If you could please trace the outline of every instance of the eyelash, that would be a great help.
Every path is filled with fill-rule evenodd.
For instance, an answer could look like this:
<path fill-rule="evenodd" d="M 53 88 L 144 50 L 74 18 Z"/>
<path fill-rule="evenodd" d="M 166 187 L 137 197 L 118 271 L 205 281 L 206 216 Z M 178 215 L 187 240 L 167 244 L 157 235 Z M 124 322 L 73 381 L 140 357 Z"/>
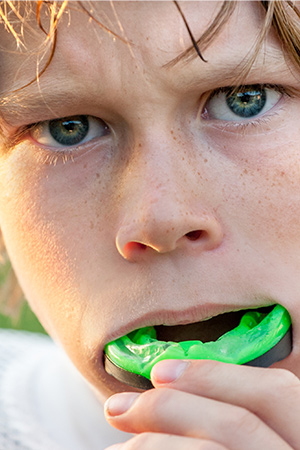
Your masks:
<path fill-rule="evenodd" d="M 205 107 L 212 98 L 220 94 L 225 94 L 237 92 L 243 88 L 245 88 L 253 86 L 257 86 L 261 89 L 268 89 L 273 90 L 278 93 L 282 95 L 282 97 L 294 98 L 299 97 L 299 93 L 294 89 L 280 85 L 276 84 L 263 83 L 259 84 L 255 83 L 253 84 L 248 84 L 237 86 L 231 86 L 221 87 L 214 90 L 210 93 L 205 101 Z M 263 125 L 267 124 L 272 118 L 279 114 L 275 111 L 270 112 L 268 111 L 262 115 L 252 119 L 241 121 L 223 121 L 219 120 L 220 124 L 223 130 L 238 130 L 239 132 L 244 131 L 251 128 L 256 128 Z M 202 116 L 206 121 L 204 110 L 202 110 Z"/>
<path fill-rule="evenodd" d="M 224 122 L 222 125 L 222 131 L 227 131 L 232 132 L 235 130 L 237 130 L 239 134 L 242 134 L 248 130 L 250 131 L 254 129 L 258 129 L 259 127 L 263 127 L 269 123 L 272 119 L 278 115 L 278 113 L 274 112 L 273 112 L 266 115 L 250 121 L 240 122 L 227 122 L 229 123 Z"/>
<path fill-rule="evenodd" d="M 260 87 L 262 89 L 272 89 L 284 95 L 290 96 L 294 95 L 292 93 L 292 89 L 290 89 L 284 86 L 276 84 L 260 83 L 251 83 L 253 84 L 248 84 L 236 86 L 231 86 L 221 87 L 214 90 L 213 90 L 208 99 L 210 99 L 212 96 L 217 95 L 220 93 L 226 93 L 231 92 L 233 93 L 242 89 L 242 88 L 249 87 L 256 85 Z"/>
<path fill-rule="evenodd" d="M 70 161 L 74 162 L 74 158 L 87 143 L 74 146 L 71 150 L 62 148 L 59 150 L 49 152 L 46 154 L 39 155 L 39 162 L 55 166 L 60 159 L 64 164 Z M 268 114 L 268 113 L 256 118 L 243 121 L 218 121 L 222 123 L 222 128 L 224 131 L 228 129 L 232 131 L 233 130 L 244 131 L 250 128 L 255 128 L 269 122 L 278 113 L 274 112 Z M 31 123 L 33 124 L 26 125 L 17 130 L 6 145 L 7 149 L 10 150 L 22 141 L 37 125 L 37 123 Z M 272 89 L 279 93 L 284 97 L 295 98 L 298 94 L 292 89 L 276 84 L 269 84 L 259 84 L 261 89 Z M 221 87 L 214 90 L 209 94 L 205 102 L 206 105 L 211 99 L 217 95 L 237 91 L 248 86 L 254 86 L 252 85 L 244 85 L 242 86 L 233 86 Z"/>
<path fill-rule="evenodd" d="M 64 164 L 70 161 L 74 162 L 76 155 L 80 153 L 83 148 L 91 145 L 91 141 L 80 144 L 71 147 L 67 148 L 67 147 L 49 151 L 42 146 L 37 143 L 33 145 L 39 145 L 39 148 L 45 151 L 37 155 L 38 162 L 42 164 L 55 165 L 60 161 Z M 39 122 L 37 122 L 22 127 L 14 133 L 10 141 L 6 146 L 9 151 L 22 142 L 24 138 L 30 134 L 37 126 Z"/>

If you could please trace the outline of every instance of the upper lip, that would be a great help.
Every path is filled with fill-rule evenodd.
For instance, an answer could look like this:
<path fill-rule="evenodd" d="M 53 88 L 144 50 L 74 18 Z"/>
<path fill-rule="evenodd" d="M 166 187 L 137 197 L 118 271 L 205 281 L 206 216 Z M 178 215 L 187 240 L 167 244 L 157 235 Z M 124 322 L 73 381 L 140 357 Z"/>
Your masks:
<path fill-rule="evenodd" d="M 107 342 L 110 342 L 129 333 L 137 329 L 149 326 L 165 325 L 169 326 L 184 325 L 197 322 L 204 321 L 224 313 L 250 309 L 256 309 L 274 304 L 274 301 L 264 302 L 265 303 L 239 305 L 233 304 L 222 304 L 208 303 L 197 305 L 187 309 L 179 310 L 167 310 L 151 311 L 131 321 L 115 330 L 112 331 L 108 337 Z"/>

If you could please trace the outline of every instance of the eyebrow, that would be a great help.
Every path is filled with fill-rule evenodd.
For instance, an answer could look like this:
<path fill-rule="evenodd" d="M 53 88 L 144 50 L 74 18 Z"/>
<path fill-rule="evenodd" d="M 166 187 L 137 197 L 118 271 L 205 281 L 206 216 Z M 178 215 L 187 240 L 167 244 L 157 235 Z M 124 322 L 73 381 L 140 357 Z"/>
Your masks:
<path fill-rule="evenodd" d="M 272 83 L 272 76 L 274 80 L 274 67 L 276 68 L 275 77 L 282 79 L 286 74 L 291 74 L 290 69 L 286 63 L 283 54 L 279 49 L 272 47 L 262 54 L 260 53 L 244 79 L 239 79 L 239 72 L 243 66 L 245 58 L 240 58 L 236 55 L 234 60 L 228 58 L 224 60 L 222 54 L 218 61 L 208 61 L 207 63 L 195 58 L 187 60 L 182 60 L 175 65 L 165 65 L 160 68 L 164 71 L 175 74 L 171 77 L 174 80 L 178 79 L 178 86 L 182 86 L 182 71 L 185 67 L 189 67 L 199 65 L 199 76 L 192 75 L 192 79 L 185 78 L 183 85 L 185 90 L 196 90 L 207 91 L 222 87 L 239 86 L 243 84 L 264 83 Z M 32 114 L 40 115 L 40 111 L 49 111 L 49 119 L 62 117 L 55 111 L 61 111 L 62 99 L 63 101 L 64 110 L 73 109 L 79 104 L 82 98 L 78 93 L 78 89 L 70 89 L 67 77 L 63 76 L 59 78 L 47 77 L 47 72 L 41 77 L 41 90 L 37 87 L 36 83 L 32 84 L 24 89 L 20 89 L 7 95 L 1 96 L 0 103 L 0 109 L 2 116 L 10 122 L 14 119 L 18 120 Z M 281 84 L 278 82 L 273 82 L 275 84 Z M 176 72 L 180 75 L 176 76 Z M 38 122 L 34 117 L 34 121 Z"/>
<path fill-rule="evenodd" d="M 68 84 L 67 79 L 68 78 L 62 77 L 61 81 L 59 78 L 47 77 L 47 73 L 45 73 L 41 82 L 40 89 L 38 82 L 34 82 L 23 89 L 22 87 L 6 94 L 2 94 L 0 98 L 0 112 L 3 117 L 16 117 L 16 119 L 25 116 L 27 112 L 33 113 L 48 109 L 50 116 L 56 115 L 53 110 L 61 108 L 62 100 L 62 96 L 65 109 L 72 106 L 76 102 L 74 92 L 67 89 Z M 72 93 L 72 96 L 68 95 Z"/>
<path fill-rule="evenodd" d="M 255 76 L 268 77 L 274 73 L 274 66 L 279 74 L 290 73 L 291 70 L 286 61 L 285 56 L 281 49 L 275 47 L 271 45 L 266 49 L 262 47 L 258 54 L 253 51 L 244 56 L 236 55 L 234 59 L 223 59 L 223 54 L 221 61 L 213 61 L 209 58 L 205 61 L 201 60 L 195 52 L 193 56 L 188 58 L 180 57 L 185 55 L 186 51 L 163 65 L 162 69 L 172 72 L 180 71 L 185 68 L 198 64 L 202 73 L 209 75 L 209 83 L 226 86 L 226 83 L 240 85 L 247 82 L 247 80 Z M 253 62 L 243 75 L 243 71 L 253 57 Z M 199 84 L 198 80 L 191 80 L 190 86 Z"/>

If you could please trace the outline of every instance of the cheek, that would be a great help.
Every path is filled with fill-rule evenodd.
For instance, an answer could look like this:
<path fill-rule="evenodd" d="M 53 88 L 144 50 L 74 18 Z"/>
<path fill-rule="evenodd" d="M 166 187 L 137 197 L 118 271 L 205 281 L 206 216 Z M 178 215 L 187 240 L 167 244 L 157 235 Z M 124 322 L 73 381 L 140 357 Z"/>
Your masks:
<path fill-rule="evenodd" d="M 300 191 L 299 187 L 300 179 L 300 167 L 298 162 L 289 165 L 287 161 L 283 167 L 262 171 L 263 181 L 261 187 L 253 191 L 253 215 L 254 221 L 250 224 L 256 235 L 258 232 L 262 240 L 269 239 L 273 249 L 281 250 L 288 249 L 294 251 L 300 247 L 300 224 L 298 216 L 300 205 Z"/>
<path fill-rule="evenodd" d="M 300 224 L 299 220 L 300 196 L 300 154 L 296 137 L 283 132 L 280 138 L 272 136 L 268 140 L 268 136 L 253 138 L 250 145 L 240 148 L 232 143 L 231 148 L 233 153 L 238 156 L 235 160 L 235 173 L 229 175 L 226 202 L 224 213 L 225 220 L 229 220 L 238 229 L 240 237 L 245 245 L 250 244 L 268 252 L 277 252 L 289 254 L 290 252 L 297 256 L 300 248 Z"/>
<path fill-rule="evenodd" d="M 16 153 L 1 163 L 0 176 L 0 223 L 6 244 L 25 295 L 48 332 L 68 345 L 72 345 L 72 336 L 82 327 L 82 318 L 87 310 L 90 297 L 89 286 L 93 284 L 93 274 L 94 254 L 97 254 L 98 266 L 102 264 L 97 273 L 105 272 L 106 243 L 115 241 L 111 239 L 110 228 L 106 225 L 109 220 L 107 209 L 112 199 L 105 190 L 106 181 L 101 178 L 94 165 L 88 160 L 83 158 L 80 162 L 56 166 L 34 165 L 30 158 L 20 157 Z"/>

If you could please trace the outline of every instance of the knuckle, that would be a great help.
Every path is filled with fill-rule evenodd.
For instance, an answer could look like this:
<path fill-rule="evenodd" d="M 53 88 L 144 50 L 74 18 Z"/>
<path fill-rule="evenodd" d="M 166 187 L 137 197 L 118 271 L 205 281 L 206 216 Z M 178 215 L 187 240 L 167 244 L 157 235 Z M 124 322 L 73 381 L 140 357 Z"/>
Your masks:
<path fill-rule="evenodd" d="M 292 386 L 292 387 L 296 386 L 300 386 L 299 380 L 297 376 L 290 371 L 285 369 L 275 369 L 271 372 L 274 372 L 274 375 L 279 386 L 278 387 Z"/>
<path fill-rule="evenodd" d="M 222 428 L 222 432 L 226 433 L 226 435 L 230 435 L 234 434 L 242 436 L 250 436 L 254 434 L 261 425 L 261 421 L 256 415 L 245 409 L 240 407 L 232 407 L 230 412 L 226 415 L 226 419 L 223 421 Z"/>
<path fill-rule="evenodd" d="M 219 378 L 220 374 L 220 368 L 222 363 L 218 361 L 214 360 L 193 360 L 191 366 L 191 370 L 193 370 L 195 379 L 192 381 L 196 381 L 197 385 L 199 385 L 201 379 L 201 386 L 205 388 L 205 393 L 208 394 L 215 391 L 216 383 L 216 378 Z"/>
<path fill-rule="evenodd" d="M 157 411 L 161 409 L 163 405 L 167 405 L 172 395 L 172 390 L 167 388 L 161 388 L 157 389 L 152 389 L 142 394 L 145 405 L 147 405 L 147 409 L 152 412 Z"/>
<path fill-rule="evenodd" d="M 277 396 L 280 398 L 286 398 L 291 396 L 300 398 L 300 382 L 297 376 L 288 370 L 284 369 L 274 369 L 269 372 L 270 379 L 269 382 L 269 388 L 272 392 L 272 394 Z"/>
<path fill-rule="evenodd" d="M 139 431 L 145 432 L 150 429 L 157 431 L 161 430 L 168 416 L 168 412 L 170 409 L 171 398 L 174 393 L 174 389 L 162 388 L 157 389 L 152 389 L 143 393 L 140 398 L 141 402 L 139 406 L 139 412 L 143 411 L 143 419 L 140 425 Z"/>
<path fill-rule="evenodd" d="M 256 432 L 261 423 L 259 419 L 252 413 L 246 410 L 242 410 L 242 411 L 239 415 L 237 422 L 237 428 L 241 433 L 243 435 L 250 435 Z"/>

